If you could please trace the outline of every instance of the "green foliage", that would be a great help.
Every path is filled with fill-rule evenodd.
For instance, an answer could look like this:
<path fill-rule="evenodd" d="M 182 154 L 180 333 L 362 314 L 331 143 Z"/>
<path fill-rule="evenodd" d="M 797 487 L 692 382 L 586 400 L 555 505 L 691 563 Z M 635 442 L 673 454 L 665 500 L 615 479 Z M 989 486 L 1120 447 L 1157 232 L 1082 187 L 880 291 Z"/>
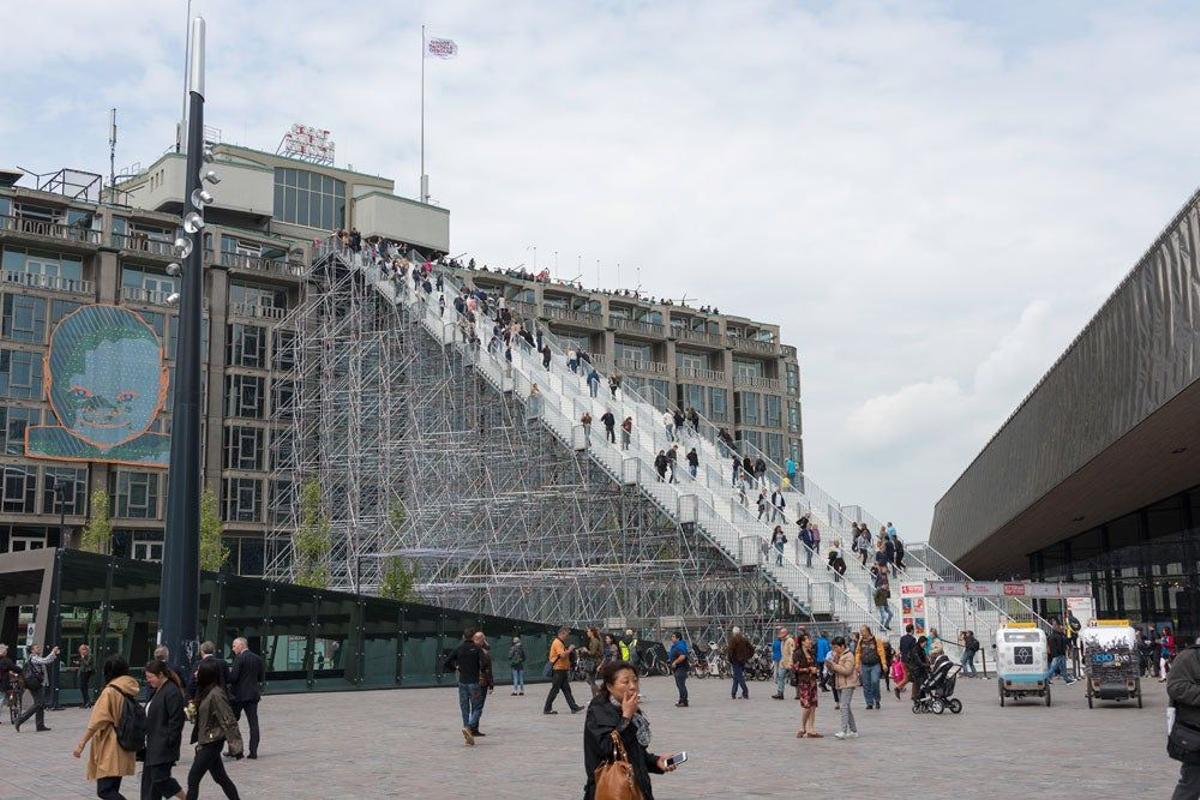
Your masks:
<path fill-rule="evenodd" d="M 226 563 L 230 554 L 229 548 L 225 546 L 222 539 L 223 525 L 220 516 L 217 498 L 210 488 L 205 490 L 201 498 L 200 515 L 200 566 L 202 570 L 218 572 Z"/>
<path fill-rule="evenodd" d="M 407 513 L 405 507 L 397 499 L 397 504 L 390 509 L 389 514 L 389 521 L 393 529 L 397 530 L 403 527 L 407 519 Z"/>
<path fill-rule="evenodd" d="M 409 567 L 402 558 L 392 557 L 387 560 L 380 588 L 380 596 L 403 602 L 412 602 L 419 601 L 421 597 L 415 592 L 416 571 L 415 567 Z"/>
<path fill-rule="evenodd" d="M 112 534 L 109 497 L 106 491 L 102 489 L 96 489 L 91 496 L 91 516 L 82 533 L 81 544 L 83 550 L 96 553 L 107 553 L 110 549 Z"/>
<path fill-rule="evenodd" d="M 308 479 L 301 487 L 301 523 L 293 535 L 294 565 L 294 579 L 297 584 L 314 588 L 326 588 L 330 580 L 329 568 L 326 560 L 331 548 L 331 524 L 323 512 L 320 483 L 315 479 Z"/>

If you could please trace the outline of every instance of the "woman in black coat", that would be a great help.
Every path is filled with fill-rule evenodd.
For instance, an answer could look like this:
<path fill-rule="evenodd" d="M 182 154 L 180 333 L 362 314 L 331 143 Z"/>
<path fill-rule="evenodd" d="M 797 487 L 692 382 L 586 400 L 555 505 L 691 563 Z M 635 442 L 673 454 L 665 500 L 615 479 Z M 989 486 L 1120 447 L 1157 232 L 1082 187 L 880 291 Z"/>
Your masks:
<path fill-rule="evenodd" d="M 177 675 L 161 661 L 156 659 L 148 663 L 145 668 L 146 680 L 154 692 L 146 706 L 146 724 L 147 734 L 141 788 L 141 798 L 186 798 L 181 785 L 171 776 L 172 768 L 179 759 L 182 733 L 185 718 L 183 690 Z"/>
<path fill-rule="evenodd" d="M 634 779 L 641 791 L 644 800 L 653 800 L 649 773 L 662 774 L 676 768 L 667 764 L 667 756 L 656 755 L 648 749 L 651 740 L 649 723 L 638 707 L 638 676 L 632 665 L 624 661 L 608 663 L 601 671 L 602 685 L 587 709 L 584 736 L 584 762 L 587 779 L 584 800 L 593 800 L 595 793 L 595 770 L 604 763 L 613 761 L 616 756 L 611 735 L 616 730 L 624 744 L 633 771 Z"/>

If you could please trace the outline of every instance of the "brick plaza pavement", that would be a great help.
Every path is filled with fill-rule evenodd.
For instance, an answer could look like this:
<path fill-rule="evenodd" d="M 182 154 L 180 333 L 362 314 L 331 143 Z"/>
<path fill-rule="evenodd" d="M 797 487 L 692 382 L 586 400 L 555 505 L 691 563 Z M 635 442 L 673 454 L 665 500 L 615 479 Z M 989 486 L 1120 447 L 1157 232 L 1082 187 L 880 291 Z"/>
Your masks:
<path fill-rule="evenodd" d="M 1089 712 L 1080 686 L 1057 687 L 1051 709 L 1033 701 L 999 709 L 993 681 L 960 680 L 957 694 L 966 705 L 962 716 L 912 715 L 909 704 L 888 696 L 881 711 L 855 710 L 862 738 L 852 741 L 794 739 L 799 717 L 798 702 L 771 700 L 772 683 L 751 683 L 751 701 L 730 701 L 726 680 L 691 681 L 692 708 L 674 709 L 674 684 L 666 677 L 644 682 L 656 751 L 689 750 L 690 760 L 677 773 L 654 779 L 658 800 L 816 796 L 861 797 L 903 796 L 989 798 L 1169 797 L 1179 766 L 1165 756 L 1164 689 L 1155 681 L 1146 682 L 1146 708 L 1105 704 Z M 470 750 L 462 742 L 456 693 L 452 688 L 269 696 L 261 704 L 264 733 L 259 761 L 233 763 L 229 769 L 244 798 L 481 798 L 582 797 L 583 776 L 581 746 L 583 714 L 572 717 L 559 699 L 560 714 L 549 718 L 540 714 L 546 686 L 534 685 L 524 698 L 513 698 L 503 686 L 489 699 L 481 728 L 489 735 Z M 94 787 L 83 780 L 84 765 L 69 754 L 84 725 L 84 711 L 73 709 L 47 714 L 50 733 L 15 733 L 6 720 L 0 727 L 0 799 L 20 800 L 94 797 Z M 822 694 L 817 729 L 832 735 L 837 717 L 829 694 Z M 220 788 L 206 780 L 202 797 L 221 798 Z M 125 780 L 127 797 L 137 798 L 137 777 Z M 189 760 L 187 744 L 176 777 L 183 779 Z M 577 700 L 588 690 L 576 683 Z"/>

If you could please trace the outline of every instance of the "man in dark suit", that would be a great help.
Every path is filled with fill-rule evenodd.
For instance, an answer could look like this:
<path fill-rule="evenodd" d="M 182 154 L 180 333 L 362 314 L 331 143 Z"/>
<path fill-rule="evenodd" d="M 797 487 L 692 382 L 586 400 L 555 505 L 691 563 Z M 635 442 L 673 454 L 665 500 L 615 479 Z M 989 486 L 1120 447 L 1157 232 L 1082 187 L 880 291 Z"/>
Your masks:
<path fill-rule="evenodd" d="M 261 696 L 260 686 L 265 678 L 263 660 L 249 649 L 246 638 L 238 637 L 233 643 L 234 660 L 229 672 L 228 683 L 235 717 L 240 721 L 241 713 L 245 711 L 249 726 L 248 759 L 256 759 L 260 736 L 258 716 L 258 706 Z"/>
<path fill-rule="evenodd" d="M 219 684 L 222 689 L 226 689 L 228 668 L 223 659 L 215 654 L 215 645 L 210 640 L 200 643 L 199 650 L 199 658 L 192 665 L 188 673 L 185 685 L 188 700 L 194 699 L 196 694 L 196 673 L 200 661 L 211 659 L 216 661 L 219 667 Z"/>

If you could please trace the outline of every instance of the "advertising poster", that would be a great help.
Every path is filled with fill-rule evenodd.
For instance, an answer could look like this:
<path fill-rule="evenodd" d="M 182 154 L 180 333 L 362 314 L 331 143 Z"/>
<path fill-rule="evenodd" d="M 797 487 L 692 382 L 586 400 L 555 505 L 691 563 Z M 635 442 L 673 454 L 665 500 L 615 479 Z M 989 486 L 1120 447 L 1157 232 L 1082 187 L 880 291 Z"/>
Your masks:
<path fill-rule="evenodd" d="M 927 629 L 926 612 L 925 583 L 921 582 L 906 582 L 900 584 L 902 628 L 913 624 L 914 635 L 919 636 L 925 633 Z"/>

